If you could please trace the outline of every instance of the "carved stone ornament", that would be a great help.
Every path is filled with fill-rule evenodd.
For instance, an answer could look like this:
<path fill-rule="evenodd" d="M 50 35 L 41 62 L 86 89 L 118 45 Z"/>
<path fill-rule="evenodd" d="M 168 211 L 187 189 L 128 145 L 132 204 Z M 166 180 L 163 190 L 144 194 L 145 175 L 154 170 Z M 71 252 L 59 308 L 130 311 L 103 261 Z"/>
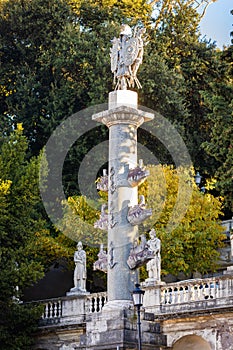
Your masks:
<path fill-rule="evenodd" d="M 108 259 L 106 251 L 103 248 L 103 244 L 100 245 L 100 250 L 98 254 L 98 259 L 93 265 L 93 270 L 99 270 L 104 272 L 107 273 L 107 269 Z"/>
<path fill-rule="evenodd" d="M 101 206 L 101 210 L 100 219 L 94 223 L 94 228 L 99 228 L 97 229 L 106 230 L 107 232 L 108 228 L 108 215 L 106 211 L 107 211 L 107 206 L 108 205 L 104 204 Z"/>
<path fill-rule="evenodd" d="M 130 224 L 134 226 L 137 225 L 141 224 L 144 221 L 149 217 L 152 215 L 152 209 L 146 209 L 145 206 L 145 199 L 143 195 L 139 196 L 140 200 L 139 204 L 129 208 L 128 215 L 127 213 L 127 218 Z"/>
<path fill-rule="evenodd" d="M 109 189 L 112 195 L 114 193 L 116 189 L 115 178 L 115 172 L 114 167 L 111 167 L 110 172 L 110 187 Z"/>
<path fill-rule="evenodd" d="M 115 221 L 114 208 L 114 202 L 112 201 L 110 202 L 110 206 L 109 221 L 109 225 L 111 229 L 114 228 L 117 223 L 116 219 Z"/>
<path fill-rule="evenodd" d="M 145 235 L 141 235 L 140 238 L 140 242 L 139 244 L 137 239 L 136 239 L 133 244 L 128 258 L 127 263 L 130 269 L 135 269 L 147 263 L 150 260 L 155 258 L 154 253 L 150 248 L 146 240 L 146 239 Z"/>
<path fill-rule="evenodd" d="M 118 262 L 114 262 L 114 245 L 112 241 L 110 243 L 110 247 L 109 252 L 110 260 L 109 265 L 111 269 L 114 268 L 114 267 L 117 263 Z"/>
<path fill-rule="evenodd" d="M 97 190 L 104 191 L 102 192 L 107 192 L 108 190 L 108 177 L 106 169 L 103 169 L 103 176 L 102 176 L 97 180 L 96 185 Z"/>
<path fill-rule="evenodd" d="M 133 34 L 131 28 L 127 25 L 121 25 L 120 39 L 115 37 L 112 41 L 112 47 L 110 51 L 111 63 L 111 70 L 114 75 L 114 79 L 115 89 L 122 90 L 128 89 L 126 86 L 134 88 L 136 83 L 137 88 L 141 88 L 141 85 L 136 75 L 139 68 L 142 62 L 144 46 L 146 43 L 145 32 L 146 32 L 145 28 L 135 27 Z"/>
<path fill-rule="evenodd" d="M 138 166 L 135 168 L 129 170 L 128 177 L 128 181 L 131 187 L 135 187 L 143 183 L 149 175 L 149 171 L 143 166 L 143 162 L 141 158 L 139 161 L 139 166 Z"/>

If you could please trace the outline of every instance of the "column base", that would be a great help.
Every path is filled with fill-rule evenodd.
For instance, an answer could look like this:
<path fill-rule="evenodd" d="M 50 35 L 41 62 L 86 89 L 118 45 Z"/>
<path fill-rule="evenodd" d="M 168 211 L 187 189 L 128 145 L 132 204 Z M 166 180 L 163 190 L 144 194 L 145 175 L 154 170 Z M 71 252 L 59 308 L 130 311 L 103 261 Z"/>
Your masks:
<path fill-rule="evenodd" d="M 102 309 L 102 312 L 107 312 L 111 311 L 124 310 L 133 309 L 134 305 L 133 306 L 133 301 L 129 300 L 114 300 L 112 301 L 108 301 L 104 306 Z"/>

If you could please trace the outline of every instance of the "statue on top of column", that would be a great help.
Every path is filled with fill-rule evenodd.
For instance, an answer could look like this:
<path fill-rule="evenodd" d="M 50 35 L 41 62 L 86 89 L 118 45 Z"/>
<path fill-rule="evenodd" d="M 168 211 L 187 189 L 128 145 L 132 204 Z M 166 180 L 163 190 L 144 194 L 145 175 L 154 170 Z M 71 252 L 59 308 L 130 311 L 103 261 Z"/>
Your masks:
<path fill-rule="evenodd" d="M 127 25 L 121 25 L 120 39 L 115 37 L 112 41 L 112 47 L 110 51 L 111 61 L 111 70 L 114 74 L 114 78 L 115 90 L 126 90 L 128 86 L 134 88 L 135 84 L 139 88 L 141 88 L 141 85 L 136 75 L 140 65 L 142 62 L 144 45 L 148 42 L 146 42 L 145 32 L 146 32 L 145 28 L 135 27 L 133 34 L 131 28 Z"/>

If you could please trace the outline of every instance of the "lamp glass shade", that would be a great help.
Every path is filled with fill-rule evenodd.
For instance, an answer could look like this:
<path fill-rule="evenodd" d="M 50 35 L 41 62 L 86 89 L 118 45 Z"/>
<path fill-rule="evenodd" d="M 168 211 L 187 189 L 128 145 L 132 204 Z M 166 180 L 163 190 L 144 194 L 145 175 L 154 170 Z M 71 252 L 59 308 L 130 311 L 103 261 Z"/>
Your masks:
<path fill-rule="evenodd" d="M 197 172 L 194 178 L 195 178 L 195 181 L 196 185 L 200 185 L 202 176 L 201 176 L 199 172 Z"/>
<path fill-rule="evenodd" d="M 136 284 L 135 285 L 136 288 L 133 290 L 132 294 L 134 306 L 142 306 L 143 304 L 143 298 L 145 291 L 144 291 L 140 289 L 140 285 L 138 283 Z"/>

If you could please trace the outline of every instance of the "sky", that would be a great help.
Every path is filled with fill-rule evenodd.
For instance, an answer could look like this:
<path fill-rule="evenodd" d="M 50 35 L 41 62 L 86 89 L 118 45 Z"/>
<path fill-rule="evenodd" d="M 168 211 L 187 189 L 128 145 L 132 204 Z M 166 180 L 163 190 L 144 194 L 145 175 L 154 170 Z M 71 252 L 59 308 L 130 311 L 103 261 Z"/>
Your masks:
<path fill-rule="evenodd" d="M 233 31 L 233 15 L 230 14 L 230 11 L 233 10 L 233 0 L 217 0 L 217 1 L 209 5 L 207 9 L 206 13 L 202 20 L 200 24 L 200 28 L 201 34 L 212 41 L 216 41 L 217 46 L 222 49 L 224 45 L 228 47 L 231 43 L 230 32 Z"/>

